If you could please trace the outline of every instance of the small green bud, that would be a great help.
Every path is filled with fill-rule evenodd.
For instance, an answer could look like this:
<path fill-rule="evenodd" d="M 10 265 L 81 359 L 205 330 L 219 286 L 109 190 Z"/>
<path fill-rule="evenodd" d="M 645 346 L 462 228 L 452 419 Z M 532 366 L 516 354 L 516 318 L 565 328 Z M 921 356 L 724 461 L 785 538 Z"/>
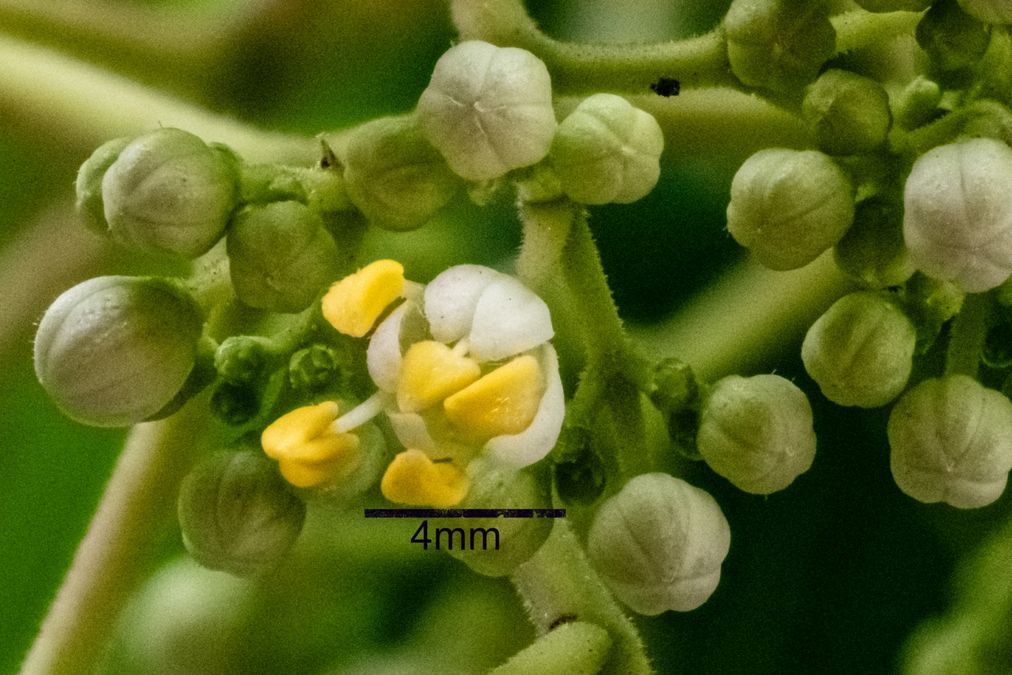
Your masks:
<path fill-rule="evenodd" d="M 899 126 L 905 129 L 915 129 L 930 121 L 938 114 L 938 110 L 942 97 L 941 87 L 937 83 L 922 76 L 918 76 L 913 80 L 900 92 L 895 106 L 896 122 Z"/>
<path fill-rule="evenodd" d="M 259 412 L 261 403 L 255 390 L 250 385 L 237 385 L 222 381 L 213 391 L 209 405 L 211 413 L 220 421 L 230 426 L 240 426 L 252 420 Z"/>
<path fill-rule="evenodd" d="M 815 79 L 822 65 L 834 55 L 836 33 L 830 21 L 825 2 L 798 0 L 734 0 L 724 19 L 730 65 L 733 72 L 744 84 L 779 91 L 791 91 Z"/>
<path fill-rule="evenodd" d="M 257 379 L 274 356 L 271 341 L 267 338 L 256 336 L 239 335 L 226 338 L 217 348 L 214 355 L 214 367 L 219 376 L 227 382 L 238 385 L 248 383 Z"/>
<path fill-rule="evenodd" d="M 35 369 L 38 380 L 65 414 L 80 422 L 96 426 L 125 426 L 141 422 L 157 413 L 170 402 L 186 381 L 195 363 L 203 319 L 200 309 L 186 293 L 166 281 L 118 276 L 106 276 L 88 280 L 64 292 L 47 310 L 38 327 L 34 348 Z"/>
<path fill-rule="evenodd" d="M 102 197 L 105 220 L 114 239 L 137 250 L 156 253 L 171 253 L 193 258 L 205 253 L 221 238 L 238 198 L 238 175 L 234 156 L 223 149 L 207 145 L 198 137 L 178 129 L 164 128 L 139 137 L 124 147 L 102 178 Z"/>
<path fill-rule="evenodd" d="M 88 228 L 100 234 L 107 234 L 109 227 L 105 219 L 102 191 L 102 181 L 105 173 L 132 139 L 128 138 L 116 138 L 105 143 L 95 150 L 79 169 L 76 181 L 76 208 Z"/>
<path fill-rule="evenodd" d="M 916 331 L 912 323 L 895 303 L 876 293 L 862 292 L 847 295 L 836 302 L 811 326 L 802 345 L 801 354 L 807 372 L 818 384 L 825 397 L 839 405 L 872 408 L 887 404 L 901 393 L 910 376 L 916 343 Z"/>
<path fill-rule="evenodd" d="M 671 411 L 697 406 L 699 397 L 699 388 L 694 374 L 690 365 L 676 358 L 665 358 L 657 363 L 654 367 L 648 396 L 655 407 L 662 411 Z"/>
<path fill-rule="evenodd" d="M 931 5 L 934 0 L 855 0 L 856 4 L 866 10 L 871 12 L 884 13 L 898 11 L 921 11 Z"/>
<path fill-rule="evenodd" d="M 816 447 L 812 410 L 804 393 L 791 382 L 780 376 L 765 374 L 751 377 L 728 376 L 714 384 L 701 410 L 697 447 L 704 460 L 716 472 L 744 491 L 756 494 L 768 494 L 786 488 L 796 477 L 809 469 L 813 461 Z"/>
<path fill-rule="evenodd" d="M 904 242 L 902 232 L 902 205 L 873 198 L 862 201 L 856 205 L 854 222 L 836 246 L 834 252 L 835 262 L 841 270 L 865 286 L 875 289 L 882 289 L 903 284 L 914 274 L 914 266 Z"/>
<path fill-rule="evenodd" d="M 450 554 L 467 564 L 471 569 L 483 575 L 496 577 L 508 575 L 537 552 L 547 539 L 552 529 L 552 519 L 536 518 L 491 518 L 469 519 L 467 522 L 472 532 L 484 531 L 485 545 L 450 548 Z M 472 484 L 465 500 L 460 504 L 460 508 L 515 509 L 546 508 L 552 504 L 548 486 L 527 471 L 519 471 L 488 457 L 478 457 L 468 465 L 467 472 Z M 493 527 L 498 534 L 492 532 Z"/>
<path fill-rule="evenodd" d="M 944 0 L 933 5 L 920 21 L 916 30 L 916 38 L 918 43 L 928 54 L 934 64 L 944 72 L 972 66 L 982 59 L 990 44 L 990 27 L 962 11 L 955 0 Z"/>
<path fill-rule="evenodd" d="M 1005 0 L 958 0 L 959 4 L 966 13 L 984 22 L 994 24 L 1007 24 L 1012 23 L 1012 6 Z"/>
<path fill-rule="evenodd" d="M 339 374 L 337 353 L 331 346 L 320 344 L 314 344 L 307 348 L 301 349 L 292 354 L 289 363 L 289 377 L 292 387 L 300 391 L 309 392 L 317 391 L 334 383 Z"/>
<path fill-rule="evenodd" d="M 1012 403 L 999 392 L 986 388 L 966 375 L 950 375 L 924 381 L 906 393 L 892 410 L 887 429 L 891 449 L 890 463 L 893 476 L 902 491 L 915 499 L 927 503 L 943 501 L 958 508 L 974 508 L 984 506 L 996 500 L 1004 491 L 1012 464 Z"/>
<path fill-rule="evenodd" d="M 554 451 L 557 460 L 554 469 L 554 480 L 558 494 L 563 503 L 591 504 L 602 494 L 606 485 L 605 467 L 593 444 L 593 439 L 588 429 L 578 426 L 564 426 Z"/>
<path fill-rule="evenodd" d="M 820 149 L 832 155 L 848 155 L 868 153 L 879 147 L 885 142 L 891 123 L 888 95 L 879 83 L 873 80 L 845 70 L 832 69 L 825 72 L 807 88 L 802 107 L 803 116 L 811 128 Z"/>
<path fill-rule="evenodd" d="M 564 191 L 572 200 L 586 204 L 631 203 L 647 195 L 656 184 L 660 173 L 659 158 L 664 147 L 664 137 L 659 125 L 651 115 L 633 106 L 624 97 L 603 93 L 588 97 L 560 124 L 552 144 L 550 156 Z"/>
<path fill-rule="evenodd" d="M 557 126 L 553 108 L 550 76 L 543 62 L 528 51 L 511 47 L 502 48 L 482 41 L 473 40 L 459 43 L 451 48 L 438 60 L 428 87 L 422 94 L 417 107 L 418 122 L 425 136 L 442 154 L 453 171 L 467 180 L 482 181 L 499 177 L 514 169 L 535 164 L 547 155 Z"/>
<path fill-rule="evenodd" d="M 914 164 L 904 188 L 904 238 L 917 268 L 931 276 L 951 281 L 966 292 L 982 292 L 998 286 L 1012 275 L 1012 150 L 1005 143 L 989 138 L 977 138 L 934 148 L 920 157 Z"/>
<path fill-rule="evenodd" d="M 398 231 L 412 230 L 425 224 L 461 190 L 463 183 L 449 168 L 441 155 L 425 138 L 414 119 L 385 118 L 372 121 L 357 129 L 349 141 L 344 159 L 346 188 L 350 199 L 369 221 L 381 228 Z"/>
<path fill-rule="evenodd" d="M 179 494 L 178 513 L 184 544 L 192 556 L 205 567 L 226 571 L 238 576 L 250 576 L 273 568 L 290 550 L 300 533 L 305 517 L 305 505 L 292 493 L 271 462 L 260 453 L 251 451 L 233 452 L 215 453 L 198 465 L 183 481 Z"/>
<path fill-rule="evenodd" d="M 301 203 L 292 200 L 245 207 L 236 216 L 227 236 L 227 251 L 230 262 L 230 276 L 238 298 L 248 306 L 271 311 L 293 313 L 307 308 L 339 273 L 337 248 L 331 235 L 324 227 L 320 216 Z"/>
<path fill-rule="evenodd" d="M 772 148 L 759 151 L 746 160 L 733 178 L 727 214 L 728 229 L 735 240 L 750 250 L 761 264 L 773 270 L 790 270 L 806 265 L 841 239 L 853 221 L 854 213 L 853 188 L 847 175 L 825 153 Z"/>
<path fill-rule="evenodd" d="M 587 548 L 590 561 L 617 598 L 637 613 L 652 616 L 668 610 L 689 611 L 698 607 L 708 599 L 719 584 L 721 565 L 730 547 L 730 528 L 717 502 L 708 493 L 665 473 L 648 473 L 633 478 L 616 494 L 605 501 L 596 513 L 588 535 Z"/>

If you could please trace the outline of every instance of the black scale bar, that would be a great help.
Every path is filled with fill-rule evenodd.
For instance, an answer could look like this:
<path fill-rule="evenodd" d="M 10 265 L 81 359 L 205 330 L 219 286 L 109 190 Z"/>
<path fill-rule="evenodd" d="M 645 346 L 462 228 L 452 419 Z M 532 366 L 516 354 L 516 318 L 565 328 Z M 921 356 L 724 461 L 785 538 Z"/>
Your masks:
<path fill-rule="evenodd" d="M 435 519 L 481 518 L 565 518 L 566 509 L 545 509 L 541 508 L 523 509 L 434 509 L 414 508 L 412 509 L 364 509 L 364 517 L 369 518 L 402 518 Z"/>

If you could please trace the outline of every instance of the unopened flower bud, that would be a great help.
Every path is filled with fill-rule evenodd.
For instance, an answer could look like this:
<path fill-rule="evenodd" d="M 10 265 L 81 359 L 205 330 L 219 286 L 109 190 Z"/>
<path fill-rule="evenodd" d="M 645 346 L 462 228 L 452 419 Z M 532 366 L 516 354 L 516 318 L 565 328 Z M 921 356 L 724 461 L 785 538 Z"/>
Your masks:
<path fill-rule="evenodd" d="M 257 452 L 218 452 L 199 464 L 184 480 L 180 489 L 178 513 L 184 544 L 193 557 L 205 567 L 226 571 L 239 576 L 247 576 L 271 569 L 288 553 L 301 531 L 305 516 L 305 505 L 291 492 L 270 461 Z"/>
<path fill-rule="evenodd" d="M 950 375 L 924 381 L 905 394 L 892 410 L 887 429 L 891 451 L 890 463 L 893 476 L 901 491 L 926 504 L 942 501 L 959 508 L 974 508 L 984 506 L 996 500 L 1004 491 L 1012 464 L 1012 403 L 999 392 L 986 388 L 966 375 Z"/>
<path fill-rule="evenodd" d="M 503 48 L 481 41 L 465 41 L 454 46 L 439 59 L 428 87 L 422 94 L 417 107 L 418 122 L 425 136 L 443 155 L 454 172 L 468 180 L 481 181 L 498 177 L 513 169 L 535 164 L 547 155 L 556 129 L 549 72 L 542 61 L 526 50 L 509 47 Z"/>
<path fill-rule="evenodd" d="M 207 145 L 197 137 L 179 129 L 164 128 L 139 137 L 124 147 L 102 178 L 103 213 L 112 237 L 125 245 L 146 252 L 176 254 L 193 258 L 207 251 L 221 238 L 238 198 L 238 178 L 235 158 L 224 149 Z"/>
<path fill-rule="evenodd" d="M 708 599 L 719 583 L 721 565 L 730 547 L 730 528 L 718 504 L 709 494 L 679 479 L 663 473 L 648 473 L 633 478 L 616 494 L 605 501 L 596 513 L 588 535 L 588 554 L 592 564 L 617 598 L 637 613 L 652 616 L 668 610 L 683 611 L 695 609 Z"/>
<path fill-rule="evenodd" d="M 165 281 L 119 276 L 106 276 L 88 280 L 64 292 L 49 308 L 39 324 L 34 345 L 35 370 L 39 381 L 63 412 L 79 422 L 97 426 L 126 426 L 148 419 L 169 403 L 185 383 L 195 363 L 203 319 L 200 309 L 186 293 Z"/>
<path fill-rule="evenodd" d="M 106 234 L 109 228 L 105 218 L 102 191 L 102 181 L 105 173 L 132 139 L 128 138 L 116 138 L 105 143 L 95 150 L 79 169 L 76 181 L 76 207 L 86 226 L 101 234 Z"/>
<path fill-rule="evenodd" d="M 261 374 L 264 368 L 274 356 L 271 343 L 268 338 L 257 336 L 239 335 L 226 338 L 215 351 L 214 358 L 214 367 L 220 377 L 231 384 L 243 384 L 256 380 Z"/>
<path fill-rule="evenodd" d="M 442 156 L 425 138 L 414 119 L 384 118 L 370 122 L 357 129 L 349 141 L 347 152 L 344 158 L 346 189 L 351 200 L 374 225 L 386 229 L 400 231 L 415 229 L 423 225 L 445 206 L 462 187 L 462 181 L 450 170 Z"/>
<path fill-rule="evenodd" d="M 697 437 L 697 447 L 704 460 L 715 471 L 743 491 L 758 494 L 768 494 L 786 488 L 796 477 L 809 469 L 814 459 L 816 444 L 812 411 L 806 396 L 797 386 L 780 376 L 765 374 L 751 377 L 728 376 L 715 383 L 703 405 Z"/>
<path fill-rule="evenodd" d="M 261 402 L 256 391 L 251 385 L 235 385 L 226 381 L 219 383 L 213 392 L 209 404 L 209 409 L 216 419 L 230 426 L 240 426 L 252 420 L 259 413 Z"/>
<path fill-rule="evenodd" d="M 839 405 L 869 408 L 885 405 L 898 396 L 906 385 L 911 372 L 916 342 L 916 330 L 911 322 L 896 304 L 876 293 L 861 292 L 847 295 L 836 302 L 810 327 L 802 346 L 801 355 L 807 372 L 818 384 L 825 397 Z"/>
<path fill-rule="evenodd" d="M 306 392 L 311 392 L 322 389 L 328 385 L 334 383 L 338 374 L 338 355 L 332 347 L 322 344 L 314 344 L 309 347 L 294 352 L 289 361 L 289 380 L 295 389 Z"/>
<path fill-rule="evenodd" d="M 804 266 L 840 240 L 852 223 L 854 214 L 853 189 L 847 176 L 825 153 L 773 148 L 759 151 L 745 161 L 734 177 L 731 188 L 731 199 L 727 209 L 728 230 L 736 241 L 750 250 L 761 264 L 773 270 L 788 270 Z"/>
<path fill-rule="evenodd" d="M 731 70 L 744 84 L 779 91 L 790 91 L 815 79 L 821 66 L 834 54 L 836 36 L 824 2 L 799 2 L 792 0 L 769 0 L 762 2 L 751 0 L 734 0 L 724 19 Z"/>
<path fill-rule="evenodd" d="M 844 272 L 869 288 L 878 289 L 901 285 L 911 277 L 915 270 L 904 242 L 902 231 L 902 204 L 871 198 L 857 204 L 853 224 L 835 247 L 834 258 L 838 267 Z"/>
<path fill-rule="evenodd" d="M 237 296 L 242 302 L 254 308 L 291 313 L 301 311 L 310 305 L 321 291 L 338 275 L 338 252 L 332 236 L 324 229 L 321 217 L 300 202 L 283 201 L 262 205 L 250 205 L 237 214 L 229 231 L 227 241 L 231 280 Z"/>
<path fill-rule="evenodd" d="M 647 195 L 656 184 L 660 173 L 659 158 L 664 147 L 664 137 L 659 125 L 650 114 L 635 107 L 622 97 L 601 92 L 587 98 L 560 124 L 551 147 L 551 160 L 565 193 L 573 200 L 586 204 L 631 203 Z"/>
<path fill-rule="evenodd" d="M 904 237 L 916 267 L 928 275 L 953 282 L 966 292 L 982 292 L 998 286 L 1012 274 L 1012 149 L 1000 141 L 988 138 L 977 138 L 934 148 L 919 158 L 914 164 L 905 186 Z"/>
<path fill-rule="evenodd" d="M 973 66 L 983 57 L 990 43 L 990 27 L 962 11 L 954 0 L 950 2 L 938 2 L 928 11 L 918 24 L 916 31 L 917 42 L 928 54 L 936 66 L 942 70 L 949 71 Z"/>
<path fill-rule="evenodd" d="M 450 554 L 467 564 L 472 570 L 487 576 L 504 576 L 510 574 L 521 564 L 533 556 L 550 535 L 553 520 L 539 517 L 529 518 L 496 517 L 492 518 L 468 519 L 469 530 L 485 540 L 476 546 L 469 545 L 450 548 Z M 468 464 L 467 471 L 472 485 L 460 507 L 479 509 L 529 509 L 549 507 L 551 502 L 548 486 L 526 471 L 520 471 L 488 457 L 479 457 Z"/>
<path fill-rule="evenodd" d="M 896 121 L 899 126 L 905 129 L 914 129 L 930 121 L 937 113 L 942 96 L 941 88 L 937 83 L 922 76 L 917 76 L 898 95 L 895 106 Z"/>
<path fill-rule="evenodd" d="M 874 80 L 845 70 L 832 69 L 825 72 L 807 88 L 802 107 L 803 115 L 811 128 L 820 149 L 832 155 L 849 155 L 866 153 L 876 149 L 884 143 L 891 124 L 891 117 L 888 96 L 882 86 Z"/>
<path fill-rule="evenodd" d="M 1012 6 L 1005 0 L 958 0 L 959 4 L 966 13 L 982 21 L 993 24 L 1007 24 L 1012 23 Z"/>
<path fill-rule="evenodd" d="M 868 11 L 873 12 L 884 13 L 898 11 L 920 11 L 927 8 L 935 0 L 855 0 L 856 4 Z"/>

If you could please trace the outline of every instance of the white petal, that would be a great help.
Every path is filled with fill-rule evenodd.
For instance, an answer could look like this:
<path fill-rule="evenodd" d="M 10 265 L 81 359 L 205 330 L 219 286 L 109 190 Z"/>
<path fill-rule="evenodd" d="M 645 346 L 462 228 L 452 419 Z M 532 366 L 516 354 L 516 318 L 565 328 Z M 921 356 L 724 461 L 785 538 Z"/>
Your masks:
<path fill-rule="evenodd" d="M 533 464 L 545 457 L 556 444 L 565 417 L 565 401 L 556 352 L 550 344 L 545 344 L 540 350 L 539 361 L 546 380 L 546 388 L 536 414 L 529 427 L 519 434 L 494 437 L 486 443 L 485 450 L 487 454 L 509 465 L 519 468 Z"/>
<path fill-rule="evenodd" d="M 476 305 L 469 339 L 471 354 L 482 361 L 499 360 L 534 348 L 552 338 L 554 333 L 548 308 L 542 299 L 515 279 L 506 275 L 502 275 L 486 287 Z"/>
<path fill-rule="evenodd" d="M 432 335 L 436 340 L 445 343 L 451 343 L 467 335 L 470 330 L 476 306 L 482 293 L 490 283 L 505 275 L 487 267 L 476 265 L 459 265 L 447 269 L 436 277 L 425 287 L 424 298 L 424 311 L 429 322 Z"/>
<path fill-rule="evenodd" d="M 367 352 L 367 367 L 370 375 L 377 387 L 386 392 L 396 392 L 402 358 L 402 343 L 406 338 L 412 341 L 424 339 L 424 324 L 416 305 L 411 302 L 404 302 L 379 324 L 370 340 Z"/>
<path fill-rule="evenodd" d="M 388 411 L 387 417 L 396 436 L 405 448 L 422 450 L 428 453 L 436 449 L 436 443 L 428 432 L 424 419 L 418 413 L 404 413 Z"/>

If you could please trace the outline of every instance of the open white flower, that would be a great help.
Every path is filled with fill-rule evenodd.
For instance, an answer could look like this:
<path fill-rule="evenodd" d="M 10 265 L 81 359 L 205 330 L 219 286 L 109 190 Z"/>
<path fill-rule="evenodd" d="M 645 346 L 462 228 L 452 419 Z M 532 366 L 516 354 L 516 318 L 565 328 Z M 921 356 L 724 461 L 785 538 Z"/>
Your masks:
<path fill-rule="evenodd" d="M 446 507 L 458 504 L 468 494 L 467 464 L 480 453 L 516 470 L 542 460 L 557 442 L 565 411 L 564 398 L 556 353 L 549 341 L 554 334 L 548 309 L 542 300 L 513 277 L 482 266 L 464 265 L 449 268 L 424 287 L 404 280 L 402 267 L 394 261 L 379 260 L 334 285 L 323 301 L 324 316 L 338 331 L 361 338 L 372 330 L 367 355 L 368 372 L 380 391 L 340 417 L 335 410 L 323 426 L 328 434 L 346 434 L 378 414 L 385 413 L 405 450 L 396 456 L 383 477 L 380 488 L 392 502 Z"/>

